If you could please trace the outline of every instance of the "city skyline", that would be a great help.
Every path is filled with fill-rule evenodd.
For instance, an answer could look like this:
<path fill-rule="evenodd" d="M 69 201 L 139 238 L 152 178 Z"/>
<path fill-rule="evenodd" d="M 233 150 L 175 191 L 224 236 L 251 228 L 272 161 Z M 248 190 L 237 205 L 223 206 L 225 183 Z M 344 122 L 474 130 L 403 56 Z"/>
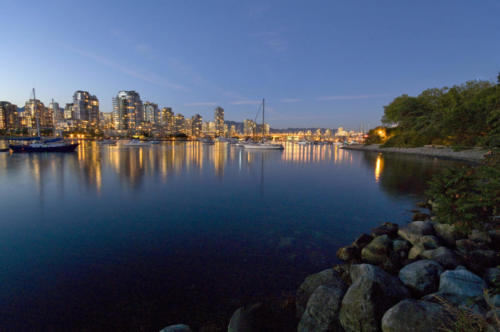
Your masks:
<path fill-rule="evenodd" d="M 263 96 L 268 103 L 267 118 L 273 128 L 302 127 L 358 127 L 378 124 L 385 105 L 400 94 L 415 95 L 427 87 L 451 86 L 472 78 L 494 80 L 498 67 L 496 56 L 500 51 L 500 45 L 491 41 L 498 40 L 500 27 L 495 15 L 500 7 L 497 1 L 485 1 L 478 5 L 464 2 L 444 1 L 437 4 L 429 1 L 411 4 L 393 3 L 390 7 L 366 2 L 359 4 L 335 4 L 323 2 L 315 5 L 284 2 L 258 2 L 233 4 L 227 1 L 192 4 L 173 2 L 159 4 L 148 2 L 134 5 L 126 2 L 98 3 L 89 0 L 84 6 L 55 1 L 26 5 L 7 0 L 1 5 L 6 26 L 12 27 L 3 39 L 5 51 L 0 57 L 4 79 L 0 84 L 0 99 L 22 106 L 29 97 L 31 88 L 36 88 L 39 99 L 46 104 L 53 99 L 63 105 L 76 90 L 90 91 L 99 97 L 101 112 L 113 111 L 112 99 L 120 89 L 140 91 L 143 100 L 171 107 L 178 113 L 199 114 L 204 118 L 211 117 L 216 106 L 223 107 L 232 120 L 242 121 L 254 117 Z M 120 10 L 135 17 L 141 24 L 131 24 L 113 13 L 119 5 Z M 57 19 L 40 22 L 41 18 L 49 16 Z M 93 24 L 75 23 L 89 21 Z"/>

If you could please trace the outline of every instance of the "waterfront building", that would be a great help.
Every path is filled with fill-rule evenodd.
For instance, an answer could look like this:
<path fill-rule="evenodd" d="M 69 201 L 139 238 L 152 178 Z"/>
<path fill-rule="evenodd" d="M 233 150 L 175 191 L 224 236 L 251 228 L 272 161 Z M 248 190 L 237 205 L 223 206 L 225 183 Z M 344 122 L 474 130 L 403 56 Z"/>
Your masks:
<path fill-rule="evenodd" d="M 64 112 L 64 119 L 67 120 L 74 120 L 75 118 L 73 107 L 75 105 L 72 103 L 68 103 L 65 105 Z"/>
<path fill-rule="evenodd" d="M 334 135 L 337 137 L 346 137 L 348 136 L 348 132 L 344 130 L 344 128 L 343 127 L 339 127 L 337 130 L 336 134 Z"/>
<path fill-rule="evenodd" d="M 157 104 L 149 102 L 145 102 L 144 105 L 144 122 L 155 125 L 160 123 L 160 112 Z"/>
<path fill-rule="evenodd" d="M 192 122 L 192 118 L 188 118 L 184 120 L 184 129 L 183 133 L 189 136 L 192 136 L 193 134 Z"/>
<path fill-rule="evenodd" d="M 163 128 L 166 132 L 168 134 L 173 134 L 174 120 L 174 114 L 171 107 L 165 107 L 161 109 L 161 114 L 160 123 Z"/>
<path fill-rule="evenodd" d="M 200 114 L 197 114 L 193 116 L 191 120 L 192 126 L 192 135 L 196 137 L 198 137 L 201 135 L 202 131 L 202 126 L 203 122 L 202 117 Z"/>
<path fill-rule="evenodd" d="M 253 120 L 247 119 L 245 119 L 244 122 L 244 135 L 248 136 L 252 136 L 255 134 L 256 130 L 256 124 Z"/>
<path fill-rule="evenodd" d="M 88 122 L 89 124 L 96 125 L 99 121 L 99 102 L 96 96 L 89 93 L 90 92 L 84 91 L 79 90 L 74 93 L 73 98 L 73 114 L 75 120 L 84 121 Z"/>
<path fill-rule="evenodd" d="M 37 121 L 38 119 L 40 129 L 53 129 L 53 117 L 51 111 L 39 100 L 30 99 L 25 103 L 25 107 L 22 122 L 22 126 L 32 129 L 37 129 Z"/>
<path fill-rule="evenodd" d="M 236 126 L 235 125 L 231 125 L 230 128 L 229 132 L 229 136 L 232 137 L 237 135 L 236 128 Z"/>
<path fill-rule="evenodd" d="M 17 105 L 11 103 L 6 101 L 0 101 L 0 130 L 6 130 L 19 129 L 20 125 L 20 121 L 18 111 Z"/>
<path fill-rule="evenodd" d="M 122 130 L 134 130 L 140 126 L 143 119 L 143 104 L 140 98 L 140 94 L 135 91 L 119 91 L 117 96 L 113 98 L 113 120 L 115 129 Z"/>
<path fill-rule="evenodd" d="M 176 134 L 182 133 L 186 134 L 185 118 L 181 113 L 178 114 L 174 116 L 174 120 L 173 133 Z"/>
<path fill-rule="evenodd" d="M 52 112 L 54 125 L 57 127 L 58 123 L 64 120 L 64 109 L 63 109 L 59 107 L 59 103 L 56 102 L 55 103 L 53 99 L 49 105 L 49 110 Z"/>
<path fill-rule="evenodd" d="M 269 135 L 270 133 L 270 125 L 266 123 L 264 125 L 264 133 L 265 135 Z"/>
<path fill-rule="evenodd" d="M 216 107 L 214 111 L 215 132 L 215 135 L 218 136 L 223 136 L 224 134 L 224 109 L 221 107 Z"/>

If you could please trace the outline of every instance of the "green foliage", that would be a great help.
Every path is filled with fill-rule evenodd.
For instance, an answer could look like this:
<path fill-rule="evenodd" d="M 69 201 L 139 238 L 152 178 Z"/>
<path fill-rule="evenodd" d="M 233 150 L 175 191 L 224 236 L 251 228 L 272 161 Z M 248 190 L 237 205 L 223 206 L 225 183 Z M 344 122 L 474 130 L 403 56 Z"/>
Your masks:
<path fill-rule="evenodd" d="M 384 138 L 377 132 L 383 127 L 377 127 L 368 131 L 368 136 L 365 140 L 365 144 L 367 145 L 374 144 L 381 144 L 384 142 Z"/>
<path fill-rule="evenodd" d="M 475 228 L 479 228 L 492 217 L 500 214 L 500 153 L 496 151 L 491 153 L 481 165 L 475 166 L 464 166 L 460 168 L 448 169 L 433 177 L 429 184 L 429 188 L 427 194 L 434 203 L 433 213 L 436 215 L 438 222 L 454 224 L 466 231 Z"/>
<path fill-rule="evenodd" d="M 463 84 L 449 88 L 433 89 L 426 90 L 416 97 L 405 95 L 395 98 L 389 105 L 385 106 L 382 121 L 385 125 L 392 125 L 397 127 L 397 131 L 386 141 L 385 146 L 397 146 L 414 147 L 429 144 L 439 144 L 459 146 L 500 146 L 500 81 L 497 85 L 486 81 L 470 81 Z"/>

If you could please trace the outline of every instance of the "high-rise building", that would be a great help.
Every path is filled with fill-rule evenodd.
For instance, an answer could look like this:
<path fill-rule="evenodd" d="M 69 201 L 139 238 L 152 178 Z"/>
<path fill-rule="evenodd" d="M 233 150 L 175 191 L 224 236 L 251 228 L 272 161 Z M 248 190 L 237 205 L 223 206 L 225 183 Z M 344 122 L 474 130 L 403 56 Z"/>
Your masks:
<path fill-rule="evenodd" d="M 244 122 L 244 135 L 251 136 L 256 134 L 256 128 L 257 128 L 256 124 L 253 120 L 247 119 L 245 119 Z"/>
<path fill-rule="evenodd" d="M 151 124 L 159 124 L 160 122 L 160 112 L 157 104 L 149 102 L 145 102 L 144 105 L 144 122 Z"/>
<path fill-rule="evenodd" d="M 224 109 L 221 107 L 217 107 L 214 111 L 215 132 L 215 135 L 218 136 L 223 136 L 224 134 Z"/>
<path fill-rule="evenodd" d="M 202 117 L 200 114 L 197 114 L 192 117 L 192 134 L 193 136 L 198 137 L 201 135 L 202 130 L 202 126 L 203 122 Z"/>
<path fill-rule="evenodd" d="M 18 129 L 20 125 L 18 112 L 17 105 L 11 103 L 6 101 L 0 101 L 0 129 L 6 130 L 9 129 Z"/>
<path fill-rule="evenodd" d="M 99 102 L 96 96 L 89 93 L 90 92 L 84 91 L 79 90 L 74 93 L 73 98 L 73 105 L 74 116 L 76 120 L 86 121 L 92 124 L 97 124 L 99 121 Z"/>
<path fill-rule="evenodd" d="M 75 117 L 73 108 L 74 104 L 72 103 L 68 103 L 65 105 L 64 112 L 64 119 L 67 120 L 75 120 Z"/>
<path fill-rule="evenodd" d="M 179 113 L 180 114 L 175 115 L 174 118 L 174 124 L 173 133 L 176 134 L 183 133 L 185 134 L 186 132 L 185 119 L 183 115 Z"/>
<path fill-rule="evenodd" d="M 25 107 L 23 118 L 23 125 L 28 128 L 37 128 L 37 120 L 40 129 L 53 129 L 53 117 L 51 111 L 45 107 L 43 103 L 39 100 L 30 99 L 26 102 Z"/>
<path fill-rule="evenodd" d="M 113 97 L 113 120 L 115 129 L 122 130 L 134 130 L 139 127 L 143 119 L 143 105 L 139 94 L 135 91 L 120 91 L 114 99 Z"/>
<path fill-rule="evenodd" d="M 59 103 L 56 102 L 55 103 L 53 99 L 49 105 L 49 110 L 52 112 L 54 125 L 57 126 L 57 125 L 60 121 L 64 120 L 64 109 L 63 109 L 59 107 Z"/>
<path fill-rule="evenodd" d="M 171 107 L 163 107 L 161 111 L 161 118 L 160 123 L 163 128 L 166 132 L 168 134 L 173 134 L 174 120 L 174 114 Z"/>

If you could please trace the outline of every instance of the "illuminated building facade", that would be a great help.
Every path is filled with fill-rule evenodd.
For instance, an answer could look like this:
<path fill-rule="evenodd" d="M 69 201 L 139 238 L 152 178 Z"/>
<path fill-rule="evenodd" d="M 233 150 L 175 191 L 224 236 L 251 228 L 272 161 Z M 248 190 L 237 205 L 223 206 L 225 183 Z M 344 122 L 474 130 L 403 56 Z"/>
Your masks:
<path fill-rule="evenodd" d="M 255 122 L 254 121 L 249 119 L 245 119 L 244 122 L 244 135 L 251 136 L 255 134 L 256 130 L 257 127 Z"/>
<path fill-rule="evenodd" d="M 198 137 L 201 135 L 202 131 L 203 120 L 201 115 L 199 114 L 197 114 L 193 116 L 191 120 L 192 120 L 191 127 L 192 125 L 192 135 L 196 137 Z"/>
<path fill-rule="evenodd" d="M 140 98 L 140 95 L 135 91 L 120 91 L 114 99 L 113 97 L 113 120 L 115 129 L 122 130 L 134 130 L 138 128 L 143 120 L 143 104 Z"/>
<path fill-rule="evenodd" d="M 74 116 L 75 120 L 85 121 L 89 123 L 94 125 L 98 124 L 100 112 L 99 111 L 99 102 L 96 96 L 89 93 L 90 92 L 84 91 L 79 90 L 74 93 L 73 98 L 73 108 Z"/>
<path fill-rule="evenodd" d="M 224 109 L 221 107 L 217 107 L 214 111 L 215 132 L 215 135 L 218 136 L 223 136 L 224 134 Z"/>
<path fill-rule="evenodd" d="M 144 122 L 155 125 L 160 123 L 160 112 L 157 104 L 149 102 L 145 102 L 144 105 Z"/>
<path fill-rule="evenodd" d="M 168 135 L 169 134 L 173 134 L 174 122 L 174 114 L 171 107 L 163 107 L 161 111 L 161 125 Z"/>
<path fill-rule="evenodd" d="M 14 129 L 18 129 L 20 125 L 19 117 L 18 112 L 17 105 L 11 103 L 6 101 L 0 101 L 0 130 Z"/>
<path fill-rule="evenodd" d="M 43 103 L 39 100 L 30 99 L 30 100 L 26 102 L 22 122 L 22 126 L 28 128 L 37 129 L 37 118 L 39 122 L 40 129 L 53 129 L 53 117 L 51 111 L 45 107 Z"/>

